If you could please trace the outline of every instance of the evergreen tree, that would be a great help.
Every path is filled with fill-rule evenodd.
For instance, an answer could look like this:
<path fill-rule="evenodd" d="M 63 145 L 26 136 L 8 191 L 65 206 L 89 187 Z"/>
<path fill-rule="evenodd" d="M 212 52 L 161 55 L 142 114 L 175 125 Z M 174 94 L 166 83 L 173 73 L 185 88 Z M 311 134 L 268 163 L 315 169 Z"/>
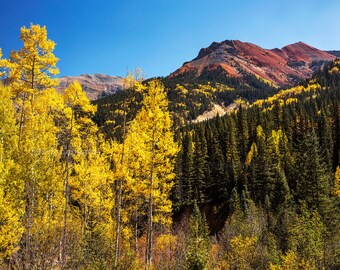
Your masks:
<path fill-rule="evenodd" d="M 267 204 L 267 207 L 270 207 L 270 202 L 273 197 L 273 193 L 275 173 L 274 171 L 275 167 L 275 159 L 273 151 L 273 146 L 271 140 L 268 140 L 270 142 L 268 146 L 266 136 L 261 126 L 257 126 L 257 135 L 256 139 L 257 153 L 254 160 L 254 171 L 255 175 L 254 182 L 254 197 L 255 201 L 263 204 Z"/>
<path fill-rule="evenodd" d="M 193 162 L 194 157 L 193 148 L 193 144 L 192 139 L 190 133 L 186 133 L 184 136 L 182 146 L 183 146 L 182 151 L 182 170 L 181 183 L 181 187 L 184 192 L 182 194 L 183 198 L 183 202 L 189 206 L 192 202 L 192 198 L 193 200 L 194 193 L 193 189 L 195 188 L 196 183 L 194 183 L 194 170 L 194 166 Z M 195 150 L 195 155 L 196 153 L 196 148 Z"/>
<path fill-rule="evenodd" d="M 238 116 L 237 119 L 238 135 L 237 137 L 239 138 L 238 142 L 238 149 L 239 147 L 241 161 L 244 161 L 246 157 L 248 149 L 249 137 L 248 126 L 247 119 L 247 115 L 244 107 L 240 106 L 237 116 Z"/>
<path fill-rule="evenodd" d="M 194 173 L 193 173 L 195 181 L 194 182 L 194 196 L 195 200 L 199 203 L 204 203 L 206 198 L 206 187 L 209 177 L 208 156 L 207 143 L 204 130 L 201 125 L 196 130 L 195 139 L 194 166 Z"/>
<path fill-rule="evenodd" d="M 209 149 L 209 161 L 210 171 L 211 183 L 208 184 L 209 196 L 214 197 L 220 199 L 226 198 L 227 194 L 227 182 L 226 175 L 224 169 L 225 168 L 224 163 L 224 159 L 220 144 L 218 139 L 216 130 L 212 130 L 209 135 L 210 146 Z"/>
<path fill-rule="evenodd" d="M 329 179 L 330 175 L 324 162 L 321 157 L 321 153 L 318 139 L 313 129 L 307 134 L 303 141 L 300 142 L 298 155 L 296 162 L 296 170 L 295 172 L 297 180 L 297 199 L 305 201 L 309 209 L 318 209 L 322 215 L 326 214 L 326 209 L 329 202 L 330 187 L 329 185 L 330 181 Z"/>
<path fill-rule="evenodd" d="M 241 161 L 240 159 L 239 152 L 237 146 L 236 133 L 236 129 L 234 120 L 231 116 L 228 119 L 228 129 L 227 144 L 226 159 L 226 163 L 228 171 L 230 181 L 232 186 L 237 186 L 238 182 L 239 177 L 240 178 L 242 171 Z"/>
<path fill-rule="evenodd" d="M 322 156 L 326 166 L 330 172 L 332 171 L 333 163 L 333 147 L 334 143 L 333 141 L 331 128 L 326 115 L 324 111 L 322 109 L 319 119 L 318 127 L 320 142 L 320 147 L 322 150 Z"/>

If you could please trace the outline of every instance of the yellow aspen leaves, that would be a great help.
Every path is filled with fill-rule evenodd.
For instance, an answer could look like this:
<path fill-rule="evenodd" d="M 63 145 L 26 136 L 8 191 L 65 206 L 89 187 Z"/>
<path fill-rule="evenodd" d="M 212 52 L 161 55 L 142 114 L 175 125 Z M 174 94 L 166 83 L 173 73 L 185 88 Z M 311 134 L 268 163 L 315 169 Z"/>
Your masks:
<path fill-rule="evenodd" d="M 52 77 L 60 73 L 56 65 L 58 61 L 58 58 L 54 56 L 53 51 L 55 47 L 55 43 L 47 38 L 47 31 L 45 26 L 35 25 L 31 24 L 30 28 L 22 27 L 20 38 L 23 43 L 23 47 L 17 51 L 12 51 L 9 59 L 0 59 L 0 68 L 2 68 L 3 75 L 6 75 L 10 82 L 10 85 L 17 94 L 34 90 L 40 90 L 53 87 L 58 85 L 58 80 Z"/>

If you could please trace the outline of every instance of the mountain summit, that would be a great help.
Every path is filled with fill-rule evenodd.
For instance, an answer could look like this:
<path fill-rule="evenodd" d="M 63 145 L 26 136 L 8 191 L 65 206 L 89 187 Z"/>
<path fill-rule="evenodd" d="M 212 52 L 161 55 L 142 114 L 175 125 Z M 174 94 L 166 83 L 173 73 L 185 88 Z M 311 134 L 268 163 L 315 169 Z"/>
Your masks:
<path fill-rule="evenodd" d="M 325 51 L 320 50 L 302 42 L 298 42 L 284 47 L 281 49 L 264 49 L 254 44 L 237 40 L 227 40 L 222 42 L 213 42 L 209 47 L 201 49 L 197 57 L 191 61 L 184 63 L 182 67 L 170 74 L 170 78 L 191 76 L 189 77 L 200 77 L 205 75 L 210 72 L 217 71 L 223 73 L 227 76 L 241 79 L 246 75 L 252 74 L 259 79 L 277 86 L 288 86 L 293 84 L 300 80 L 308 78 L 326 62 L 334 60 L 337 57 Z"/>

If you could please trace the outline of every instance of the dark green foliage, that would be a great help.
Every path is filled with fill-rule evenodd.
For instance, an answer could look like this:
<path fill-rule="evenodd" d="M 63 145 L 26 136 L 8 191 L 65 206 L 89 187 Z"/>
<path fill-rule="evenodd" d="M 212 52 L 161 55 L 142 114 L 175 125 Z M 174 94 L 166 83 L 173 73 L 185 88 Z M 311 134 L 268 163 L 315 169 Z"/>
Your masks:
<path fill-rule="evenodd" d="M 116 138 L 121 139 L 123 130 L 122 126 L 124 122 L 124 118 L 126 117 L 126 123 L 127 123 L 133 120 L 136 114 L 141 107 L 142 94 L 133 90 L 132 88 L 128 90 L 120 91 L 114 95 L 110 96 L 94 101 L 94 104 L 97 105 L 97 112 L 95 115 L 94 120 L 98 125 L 104 134 L 109 138 Z"/>
<path fill-rule="evenodd" d="M 304 200 L 306 203 L 309 209 L 317 209 L 321 212 L 326 211 L 322 208 L 326 207 L 329 198 L 330 190 L 330 174 L 324 161 L 321 154 L 319 142 L 314 130 L 312 130 L 306 134 L 305 138 L 300 144 L 298 148 L 298 153 L 296 161 L 296 180 L 297 178 L 296 196 L 297 200 Z"/>
<path fill-rule="evenodd" d="M 220 141 L 218 139 L 217 130 L 213 130 L 209 132 L 208 137 L 209 144 L 208 147 L 209 162 L 210 172 L 210 180 L 207 186 L 208 196 L 213 197 L 217 199 L 225 199 L 228 193 L 226 188 L 227 186 L 227 178 L 224 169 L 224 156 L 222 152 Z"/>
<path fill-rule="evenodd" d="M 240 188 L 239 182 L 238 180 L 242 173 L 242 166 L 238 147 L 237 146 L 236 128 L 234 119 L 230 116 L 228 119 L 228 124 L 227 128 L 228 132 L 226 136 L 226 162 L 228 177 L 232 186 L 239 186 Z"/>
<path fill-rule="evenodd" d="M 237 189 L 234 187 L 231 192 L 231 196 L 228 202 L 230 213 L 232 213 L 236 210 L 240 203 L 239 197 L 238 194 Z"/>
<path fill-rule="evenodd" d="M 210 179 L 210 171 L 208 161 L 209 155 L 208 157 L 207 141 L 205 135 L 204 129 L 198 127 L 196 134 L 194 144 L 195 142 L 194 165 L 194 197 L 197 202 L 201 204 L 205 202 L 205 191 L 208 179 Z"/>
<path fill-rule="evenodd" d="M 244 162 L 246 157 L 249 145 L 249 130 L 247 120 L 247 115 L 245 109 L 241 106 L 237 114 L 237 119 L 238 135 L 239 141 L 238 139 L 238 144 L 240 155 L 241 161 Z"/>
<path fill-rule="evenodd" d="M 182 192 L 181 192 L 184 204 L 190 204 L 192 203 L 193 193 L 194 184 L 193 182 L 194 178 L 193 155 L 193 146 L 191 136 L 189 133 L 186 133 L 183 139 L 181 157 L 182 155 L 182 169 L 181 182 Z"/>
<path fill-rule="evenodd" d="M 274 183 L 273 197 L 274 199 L 272 203 L 273 209 L 279 210 L 279 207 L 284 207 L 292 203 L 292 197 L 288 183 L 283 169 L 277 166 L 275 174 L 276 177 Z"/>

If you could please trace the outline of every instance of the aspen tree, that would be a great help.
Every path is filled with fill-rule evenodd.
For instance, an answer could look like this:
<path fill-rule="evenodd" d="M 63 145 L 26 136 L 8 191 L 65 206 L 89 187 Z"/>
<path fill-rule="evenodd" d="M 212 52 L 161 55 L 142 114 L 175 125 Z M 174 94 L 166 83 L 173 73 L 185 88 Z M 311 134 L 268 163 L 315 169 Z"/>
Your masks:
<path fill-rule="evenodd" d="M 168 103 L 163 85 L 156 81 L 151 81 L 147 88 L 147 93 L 143 101 L 143 107 L 131 124 L 130 130 L 136 133 L 139 138 L 139 147 L 137 157 L 139 161 L 140 170 L 143 174 L 141 180 L 146 188 L 143 194 L 147 203 L 147 222 L 146 241 L 145 262 L 147 270 L 151 268 L 152 260 L 152 249 L 154 230 L 154 222 L 163 225 L 171 225 L 171 220 L 170 216 L 172 209 L 171 202 L 169 198 L 171 189 L 173 185 L 175 157 L 178 151 L 177 144 L 174 142 L 173 133 L 171 129 L 172 122 L 168 110 Z"/>
<path fill-rule="evenodd" d="M 135 105 L 136 101 L 133 93 L 144 92 L 144 86 L 140 83 L 142 79 L 142 73 L 139 69 L 135 69 L 135 78 L 131 73 L 126 77 L 124 82 L 125 86 L 128 90 L 126 91 L 127 95 L 123 101 L 121 105 L 121 109 L 116 112 L 121 115 L 123 119 L 122 125 L 120 127 L 122 136 L 120 145 L 117 145 L 118 149 L 118 154 L 115 155 L 116 171 L 116 179 L 117 179 L 115 187 L 116 198 L 115 213 L 115 246 L 114 265 L 117 269 L 120 257 L 121 241 L 121 228 L 122 212 L 123 190 L 126 180 L 127 167 L 126 156 L 126 151 L 128 150 L 126 144 L 126 140 L 128 121 L 127 119 L 128 115 Z"/>
<path fill-rule="evenodd" d="M 54 208 L 58 194 L 58 183 L 57 178 L 58 156 L 56 136 L 57 129 L 54 125 L 54 120 L 50 112 L 55 105 L 52 100 L 56 97 L 55 91 L 45 93 L 47 89 L 57 85 L 57 80 L 52 78 L 58 71 L 56 64 L 58 60 L 53 53 L 55 43 L 47 38 L 47 29 L 38 25 L 31 25 L 30 28 L 22 27 L 20 38 L 23 43 L 23 47 L 17 51 L 12 51 L 9 59 L 0 59 L 0 75 L 5 80 L 13 94 L 14 107 L 16 112 L 15 117 L 16 121 L 17 147 L 14 159 L 17 166 L 14 172 L 16 181 L 22 186 L 21 199 L 24 205 L 24 211 L 22 222 L 24 228 L 23 246 L 25 250 L 21 250 L 22 256 L 18 256 L 18 264 L 24 269 L 30 269 L 34 267 L 41 268 L 40 262 L 44 260 L 41 256 L 45 256 L 46 252 L 41 250 L 48 243 L 47 230 L 51 229 L 46 225 L 46 231 L 37 234 L 36 226 L 43 221 L 49 224 L 56 218 L 53 213 L 59 208 Z"/>
<path fill-rule="evenodd" d="M 19 195 L 22 191 L 22 185 L 16 181 L 11 181 L 11 173 L 16 167 L 13 157 L 17 143 L 17 139 L 15 127 L 15 114 L 11 99 L 11 91 L 0 84 L 0 225 L 0 266 L 2 258 L 3 259 L 9 260 L 13 253 L 17 251 L 19 248 L 18 244 L 23 233 L 23 227 L 21 221 L 23 211 L 24 211 L 22 202 Z"/>
<path fill-rule="evenodd" d="M 59 120 L 60 133 L 59 134 L 59 143 L 62 148 L 62 154 L 64 177 L 64 197 L 65 197 L 62 240 L 60 246 L 60 259 L 62 264 L 64 264 L 66 259 L 67 234 L 68 228 L 69 208 L 71 192 L 70 189 L 70 182 L 71 174 L 74 169 L 74 165 L 78 156 L 83 154 L 82 144 L 83 140 L 85 144 L 87 138 L 95 133 L 97 129 L 92 121 L 90 117 L 93 115 L 96 110 L 95 106 L 90 104 L 90 102 L 86 95 L 82 90 L 81 86 L 78 82 L 74 82 L 66 89 L 63 95 L 65 106 Z"/>
<path fill-rule="evenodd" d="M 35 94 L 38 90 L 42 90 L 54 87 L 58 85 L 58 80 L 52 77 L 60 73 L 56 65 L 59 59 L 53 55 L 53 51 L 55 47 L 55 43 L 51 40 L 47 38 L 47 31 L 45 26 L 35 25 L 31 24 L 30 28 L 22 27 L 20 30 L 21 34 L 20 39 L 23 43 L 23 47 L 17 51 L 11 51 L 9 59 L 0 59 L 0 69 L 2 77 L 7 79 L 11 88 L 15 95 L 15 100 L 20 112 L 19 129 L 19 142 L 20 144 L 22 130 L 25 123 L 25 111 L 27 106 L 27 102 L 33 99 Z"/>

